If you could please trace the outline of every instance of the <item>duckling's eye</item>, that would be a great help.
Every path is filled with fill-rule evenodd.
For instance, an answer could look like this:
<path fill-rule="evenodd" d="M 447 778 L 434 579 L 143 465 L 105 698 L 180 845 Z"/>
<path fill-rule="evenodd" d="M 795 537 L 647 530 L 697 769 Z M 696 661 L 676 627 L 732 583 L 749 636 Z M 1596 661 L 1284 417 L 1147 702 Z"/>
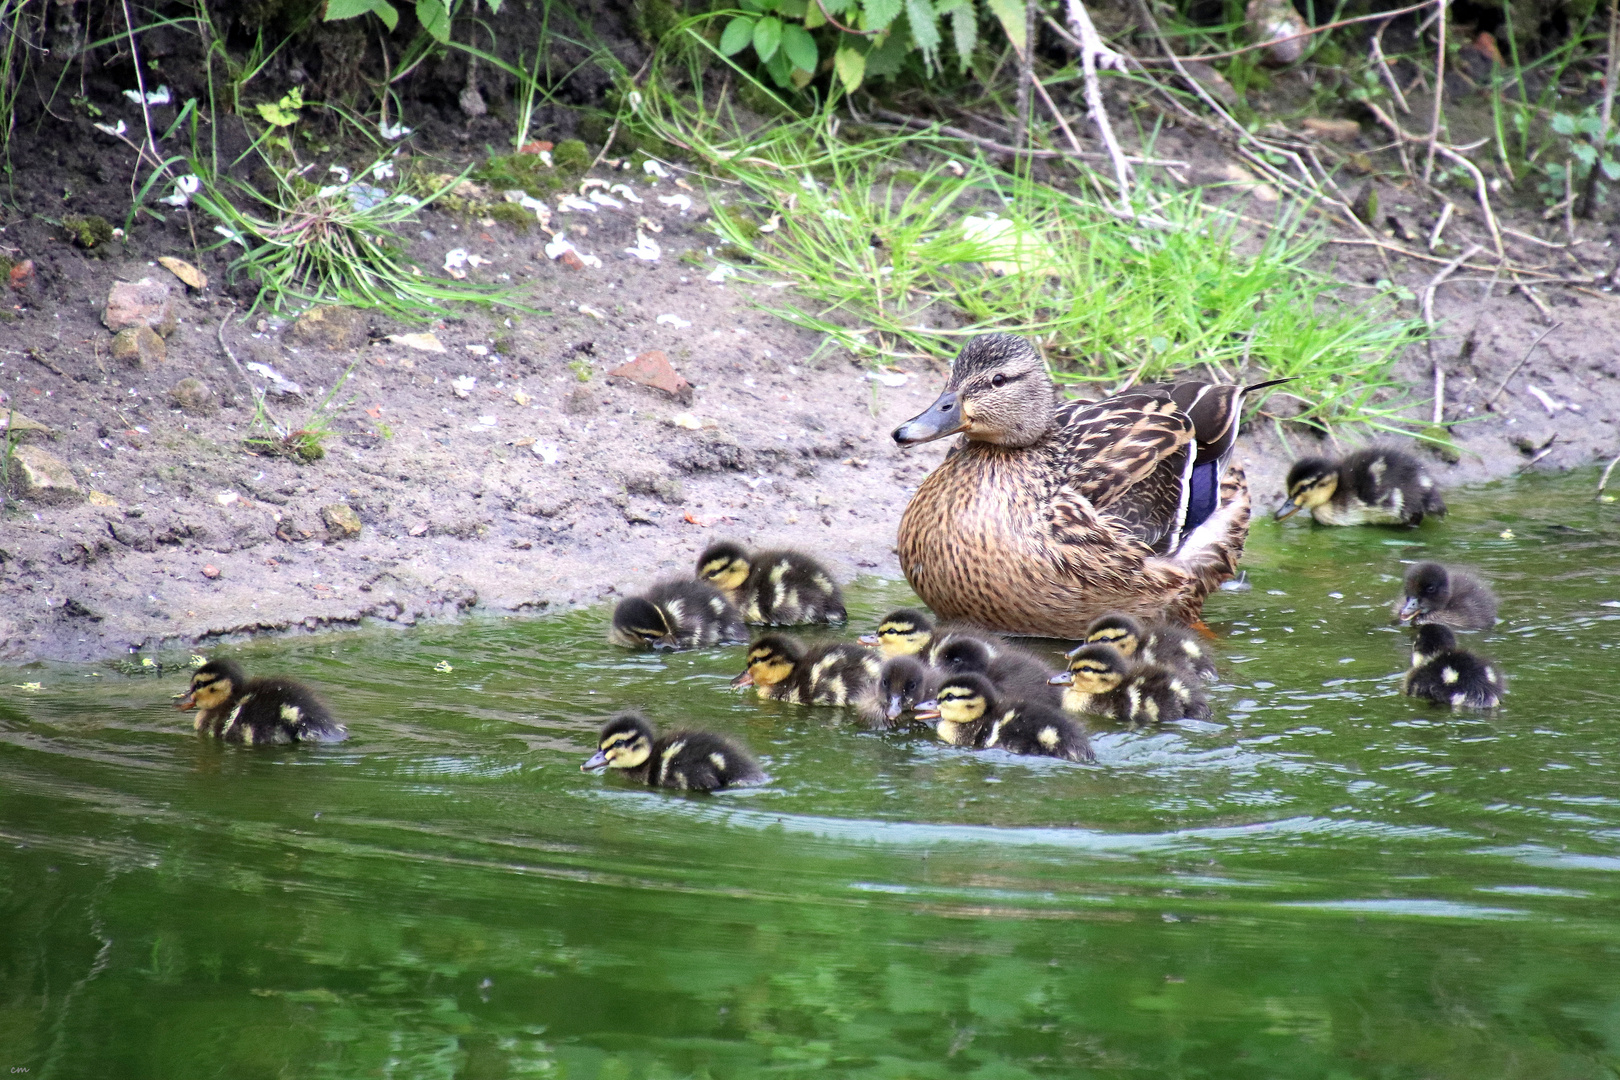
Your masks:
<path fill-rule="evenodd" d="M 991 378 L 991 386 L 994 388 L 1001 388 L 1007 381 L 1005 374 L 997 373 Z"/>

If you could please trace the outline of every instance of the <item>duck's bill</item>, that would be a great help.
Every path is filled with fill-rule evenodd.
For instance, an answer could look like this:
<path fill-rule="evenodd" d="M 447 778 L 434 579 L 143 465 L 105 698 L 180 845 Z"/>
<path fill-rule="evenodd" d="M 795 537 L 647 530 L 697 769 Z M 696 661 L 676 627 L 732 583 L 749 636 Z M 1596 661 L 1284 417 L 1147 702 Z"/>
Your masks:
<path fill-rule="evenodd" d="M 1073 677 L 1072 672 L 1066 671 L 1051 676 L 1048 681 L 1048 685 L 1072 685 L 1073 681 Z"/>
<path fill-rule="evenodd" d="M 1405 622 L 1411 621 L 1418 614 L 1419 604 L 1417 598 L 1407 597 L 1398 611 L 1398 617 L 1400 621 Z"/>
<path fill-rule="evenodd" d="M 947 390 L 925 411 L 896 428 L 893 433 L 894 440 L 901 445 L 911 445 L 923 443 L 960 432 L 969 425 L 962 411 L 960 396 L 954 391 Z"/>
<path fill-rule="evenodd" d="M 879 635 L 875 634 L 868 634 L 860 635 L 857 640 L 859 644 L 869 647 L 877 647 L 881 645 Z"/>
<path fill-rule="evenodd" d="M 1066 658 L 1071 659 L 1083 649 L 1096 642 L 1088 640 L 1081 643 L 1065 653 Z"/>
<path fill-rule="evenodd" d="M 731 681 L 730 686 L 735 689 L 749 687 L 755 685 L 754 678 L 751 671 L 745 671 Z"/>
<path fill-rule="evenodd" d="M 893 720 L 897 719 L 904 713 L 905 709 L 901 695 L 892 695 L 888 701 L 885 710 L 885 717 L 889 720 Z"/>
<path fill-rule="evenodd" d="M 1280 505 L 1274 513 L 1274 520 L 1285 520 L 1295 514 L 1302 508 L 1300 504 L 1293 499 L 1289 499 Z"/>
<path fill-rule="evenodd" d="M 920 706 L 913 711 L 914 718 L 919 721 L 928 723 L 937 722 L 940 718 L 940 713 L 937 708 L 929 709 Z"/>
<path fill-rule="evenodd" d="M 196 707 L 195 695 L 194 692 L 188 692 L 175 702 L 175 709 L 183 711 L 190 710 Z"/>
<path fill-rule="evenodd" d="M 594 754 L 584 763 L 580 767 L 582 772 L 587 772 L 606 767 L 608 764 L 608 759 L 605 752 L 599 750 Z"/>

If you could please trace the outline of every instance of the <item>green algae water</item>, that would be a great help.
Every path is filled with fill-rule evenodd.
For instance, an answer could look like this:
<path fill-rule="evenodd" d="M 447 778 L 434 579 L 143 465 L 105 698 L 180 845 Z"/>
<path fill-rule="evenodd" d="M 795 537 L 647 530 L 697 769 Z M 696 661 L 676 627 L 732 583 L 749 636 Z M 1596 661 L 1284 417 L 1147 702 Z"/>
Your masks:
<path fill-rule="evenodd" d="M 1218 594 L 1205 612 L 1223 657 L 1213 720 L 1140 733 L 1098 728 L 1096 768 L 951 749 L 920 735 L 866 735 L 836 712 L 760 703 L 726 689 L 743 651 L 633 656 L 604 644 L 605 612 L 260 643 L 232 650 L 253 669 L 315 682 L 354 734 L 339 747 L 246 750 L 199 741 L 169 704 L 184 677 L 136 678 L 85 666 L 0 669 L 0 1070 L 36 1078 L 347 1077 L 980 1077 L 1593 1078 L 1620 1074 L 1620 509 L 1594 501 L 1595 472 L 1455 492 L 1450 520 L 1412 532 L 1256 522 L 1245 564 L 1252 590 Z M 1387 624 L 1405 559 L 1436 558 L 1480 566 L 1502 595 L 1504 623 L 1465 642 L 1499 659 L 1511 679 L 1509 703 L 1495 715 L 1451 715 L 1397 695 L 1409 635 Z M 710 797 L 651 791 L 579 770 L 603 716 L 623 706 L 739 736 L 763 759 L 769 785 Z M 851 635 L 911 597 L 902 584 L 865 581 L 851 589 Z"/>

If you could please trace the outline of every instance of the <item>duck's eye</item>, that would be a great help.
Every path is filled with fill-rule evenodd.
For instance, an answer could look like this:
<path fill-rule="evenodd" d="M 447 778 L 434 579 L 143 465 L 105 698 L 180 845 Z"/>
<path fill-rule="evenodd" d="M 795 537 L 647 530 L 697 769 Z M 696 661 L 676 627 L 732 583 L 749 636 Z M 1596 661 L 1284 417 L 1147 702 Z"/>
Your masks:
<path fill-rule="evenodd" d="M 991 378 L 991 386 L 994 388 L 1000 388 L 1007 382 L 1006 375 L 998 373 Z"/>

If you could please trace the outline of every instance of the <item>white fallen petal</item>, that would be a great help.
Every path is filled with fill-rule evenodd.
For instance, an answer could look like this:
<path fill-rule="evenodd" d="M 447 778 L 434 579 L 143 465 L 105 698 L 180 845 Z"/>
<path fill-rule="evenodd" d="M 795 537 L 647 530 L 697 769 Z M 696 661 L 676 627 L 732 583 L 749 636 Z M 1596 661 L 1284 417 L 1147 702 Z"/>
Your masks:
<path fill-rule="evenodd" d="M 350 172 L 346 167 L 336 164 L 331 164 L 328 169 L 328 173 L 338 176 L 340 183 L 347 184 L 351 178 Z"/>
<path fill-rule="evenodd" d="M 287 396 L 297 396 L 302 394 L 302 389 L 299 384 L 287 379 L 269 365 L 261 362 L 250 362 L 245 365 L 247 370 L 259 375 L 269 381 L 271 389 L 274 393 Z"/>
<path fill-rule="evenodd" d="M 662 204 L 677 209 L 683 214 L 691 209 L 693 202 L 690 196 L 678 193 L 673 195 L 657 197 L 657 201 Z"/>
<path fill-rule="evenodd" d="M 655 261 L 659 259 L 662 253 L 660 245 L 654 240 L 638 230 L 636 246 L 624 249 L 626 253 L 644 261 Z"/>
<path fill-rule="evenodd" d="M 550 465 L 556 464 L 560 456 L 560 450 L 555 446 L 536 442 L 531 446 L 531 450 L 534 455 L 542 459 L 545 464 Z"/>
<path fill-rule="evenodd" d="M 578 191 L 583 195 L 587 193 L 594 188 L 608 188 L 608 181 L 595 177 L 586 177 L 580 181 Z"/>
<path fill-rule="evenodd" d="M 121 137 L 127 130 L 127 126 L 123 120 L 118 120 L 115 126 L 102 123 L 93 124 L 96 128 L 106 133 L 115 137 Z"/>
<path fill-rule="evenodd" d="M 477 268 L 484 265 L 491 265 L 494 261 L 476 254 L 467 255 L 466 264 L 474 268 Z"/>
<path fill-rule="evenodd" d="M 629 185 L 621 182 L 611 185 L 608 190 L 613 193 L 621 195 L 624 199 L 633 204 L 640 204 L 644 202 L 640 197 L 636 195 Z"/>
<path fill-rule="evenodd" d="M 476 376 L 460 376 L 453 379 L 451 383 L 453 393 L 459 398 L 467 398 L 476 385 Z"/>
<path fill-rule="evenodd" d="M 199 190 L 201 183 L 200 178 L 193 174 L 185 174 L 175 179 L 175 186 L 178 191 L 188 194 L 192 194 Z"/>
<path fill-rule="evenodd" d="M 412 133 L 413 129 L 405 126 L 401 123 L 383 123 L 378 126 L 379 134 L 388 141 L 395 141 Z"/>
<path fill-rule="evenodd" d="M 879 371 L 868 371 L 865 375 L 866 379 L 887 387 L 896 388 L 903 386 L 910 379 L 907 374 Z"/>
<path fill-rule="evenodd" d="M 222 506 L 227 506 L 239 501 L 240 497 L 235 491 L 221 491 L 216 497 L 216 502 Z"/>
<path fill-rule="evenodd" d="M 480 425 L 488 427 L 493 427 L 498 425 L 498 417 L 494 415 L 484 415 L 479 417 L 477 421 Z"/>
<path fill-rule="evenodd" d="M 660 324 L 666 324 L 678 328 L 684 328 L 692 325 L 691 321 L 679 317 L 671 313 L 657 315 L 656 322 Z"/>
<path fill-rule="evenodd" d="M 726 265 L 721 265 L 705 277 L 707 281 L 718 284 L 723 282 L 732 277 L 736 276 L 737 272 L 734 268 Z"/>
<path fill-rule="evenodd" d="M 448 351 L 435 335 L 429 332 L 418 332 L 392 335 L 386 339 L 392 343 L 420 351 L 444 354 Z"/>
<path fill-rule="evenodd" d="M 781 215 L 778 213 L 771 215 L 767 222 L 759 226 L 759 232 L 764 233 L 771 233 L 777 231 L 781 223 Z"/>
<path fill-rule="evenodd" d="M 666 178 L 670 176 L 668 169 L 661 163 L 654 159 L 649 158 L 643 162 L 643 169 L 646 174 L 660 178 Z"/>
<path fill-rule="evenodd" d="M 577 304 L 577 310 L 581 313 L 590 316 L 599 320 L 604 320 L 606 317 L 605 313 L 594 307 L 583 303 Z"/>
<path fill-rule="evenodd" d="M 558 212 L 581 211 L 594 213 L 598 209 L 596 205 L 588 200 L 572 195 L 564 195 L 557 200 L 557 208 Z"/>
<path fill-rule="evenodd" d="M 319 189 L 317 194 L 319 199 L 330 199 L 339 194 L 344 190 L 343 185 L 331 185 L 325 186 Z"/>
<path fill-rule="evenodd" d="M 225 237 L 228 242 L 234 242 L 240 245 L 245 249 L 248 249 L 248 244 L 241 234 L 222 225 L 215 225 L 213 231 Z"/>
<path fill-rule="evenodd" d="M 589 193 L 588 197 L 590 201 L 598 205 L 605 206 L 617 209 L 623 209 L 625 205 L 623 202 L 601 191 L 594 190 Z"/>
<path fill-rule="evenodd" d="M 489 353 L 489 349 L 487 346 L 475 344 L 470 344 L 463 346 L 468 352 L 478 356 L 487 356 Z"/>

